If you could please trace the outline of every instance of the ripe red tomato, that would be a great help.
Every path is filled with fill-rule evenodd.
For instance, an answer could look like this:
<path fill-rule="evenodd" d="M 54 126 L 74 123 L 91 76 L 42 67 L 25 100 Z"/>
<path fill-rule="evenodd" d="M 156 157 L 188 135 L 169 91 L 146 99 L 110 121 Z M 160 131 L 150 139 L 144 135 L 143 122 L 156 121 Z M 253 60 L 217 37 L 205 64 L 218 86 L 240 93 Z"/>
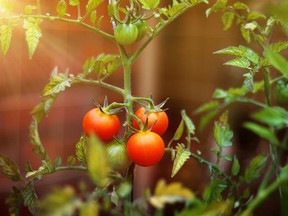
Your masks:
<path fill-rule="evenodd" d="M 119 118 L 115 115 L 110 115 L 103 112 L 98 108 L 93 108 L 95 109 L 92 109 L 86 113 L 83 119 L 83 129 L 85 133 L 89 136 L 93 133 L 99 137 L 102 141 L 111 141 L 115 135 L 117 135 L 120 129 L 120 122 Z"/>
<path fill-rule="evenodd" d="M 129 158 L 128 157 L 126 147 L 124 143 L 119 143 L 115 140 L 110 142 L 106 145 L 105 146 L 107 154 L 109 165 L 113 170 L 118 171 L 124 170 L 128 168 L 130 166 L 131 162 Z"/>
<path fill-rule="evenodd" d="M 153 126 L 153 127 L 151 130 L 151 131 L 156 133 L 160 135 L 160 136 L 164 134 L 168 127 L 169 122 L 167 114 L 164 111 L 160 112 L 149 112 L 145 114 L 146 110 L 146 108 L 142 107 L 135 112 L 135 115 L 140 119 L 144 125 L 148 117 L 148 129 L 149 129 Z M 140 127 L 136 120 L 134 118 L 132 122 L 134 128 L 139 130 L 140 128 Z"/>
<path fill-rule="evenodd" d="M 164 154 L 165 149 L 165 145 L 163 139 L 157 134 L 153 132 L 149 131 L 144 131 L 146 132 L 139 132 L 134 134 L 129 138 L 126 146 L 127 150 L 128 157 L 135 163 L 141 166 L 151 166 L 159 162 L 162 158 Z"/>

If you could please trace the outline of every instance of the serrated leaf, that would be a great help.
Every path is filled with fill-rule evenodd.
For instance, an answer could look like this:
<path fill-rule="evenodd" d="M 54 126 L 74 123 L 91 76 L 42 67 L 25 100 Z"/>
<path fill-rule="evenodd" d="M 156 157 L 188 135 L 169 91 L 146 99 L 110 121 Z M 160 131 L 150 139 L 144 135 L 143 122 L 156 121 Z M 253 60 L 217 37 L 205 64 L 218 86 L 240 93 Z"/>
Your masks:
<path fill-rule="evenodd" d="M 37 214 L 49 216 L 49 215 L 53 216 L 68 215 L 73 215 L 73 214 L 78 207 L 81 206 L 82 202 L 80 199 L 75 196 L 76 194 L 74 189 L 70 186 L 67 186 L 59 188 L 54 188 L 44 199 L 37 202 Z"/>
<path fill-rule="evenodd" d="M 212 54 L 223 54 L 234 55 L 239 57 L 244 58 L 256 64 L 259 62 L 259 58 L 260 58 L 258 54 L 251 49 L 247 47 L 241 45 L 237 47 L 233 46 L 230 46 L 215 52 Z"/>
<path fill-rule="evenodd" d="M 156 186 L 155 190 L 154 195 L 149 198 L 149 202 L 156 208 L 159 209 L 163 209 L 166 203 L 167 204 L 171 204 L 182 201 L 194 199 L 196 197 L 195 196 L 192 191 L 191 191 L 187 188 L 183 187 L 181 183 L 177 182 L 174 182 L 167 185 L 164 179 L 161 180 L 159 180 Z"/>
<path fill-rule="evenodd" d="M 69 0 L 69 4 L 72 6 L 76 6 L 80 5 L 80 0 Z"/>
<path fill-rule="evenodd" d="M 278 41 L 280 42 L 273 43 L 269 45 L 269 49 L 274 52 L 278 53 L 284 50 L 288 49 L 288 41 Z"/>
<path fill-rule="evenodd" d="M 79 210 L 80 216 L 99 216 L 100 209 L 98 204 L 94 201 L 90 201 L 86 203 L 82 205 L 81 205 Z"/>
<path fill-rule="evenodd" d="M 252 114 L 252 118 L 258 121 L 266 124 L 273 127 L 280 128 L 286 127 L 288 124 L 288 113 L 284 108 L 274 106 L 276 107 L 267 107 L 256 112 Z"/>
<path fill-rule="evenodd" d="M 234 176 L 237 176 L 239 173 L 240 169 L 240 165 L 239 161 L 235 155 L 233 161 L 233 162 L 231 170 L 231 174 Z"/>
<path fill-rule="evenodd" d="M 250 183 L 260 177 L 260 173 L 263 169 L 265 166 L 267 160 L 267 156 L 262 154 L 263 155 L 259 155 L 253 158 L 248 166 L 245 171 L 244 178 L 244 180 L 248 183 Z"/>
<path fill-rule="evenodd" d="M 14 161 L 7 157 L 2 155 L 0 155 L 0 171 L 4 176 L 13 181 L 19 181 L 21 180 L 21 176 L 20 171 L 18 167 Z"/>
<path fill-rule="evenodd" d="M 195 126 L 191 119 L 188 117 L 185 110 L 182 110 L 181 113 L 182 118 L 184 121 L 185 125 L 187 129 L 187 132 L 194 135 L 195 133 Z"/>
<path fill-rule="evenodd" d="M 36 194 L 35 190 L 32 183 L 28 183 L 21 191 L 21 193 L 23 200 L 23 202 L 24 206 L 28 207 L 29 211 L 33 214 L 35 214 L 36 208 L 36 201 L 38 198 Z"/>
<path fill-rule="evenodd" d="M 104 0 L 89 0 L 86 6 L 86 11 L 89 13 L 96 9 Z"/>
<path fill-rule="evenodd" d="M 175 141 L 179 140 L 182 136 L 184 132 L 185 127 L 184 120 L 182 119 L 173 137 L 174 142 Z"/>
<path fill-rule="evenodd" d="M 177 152 L 175 158 L 173 162 L 173 166 L 172 170 L 171 177 L 174 177 L 182 167 L 186 161 L 190 158 L 191 152 L 188 150 L 183 148 L 185 147 L 181 144 L 178 144 L 176 147 Z"/>
<path fill-rule="evenodd" d="M 91 136 L 88 141 L 87 150 L 87 162 L 88 172 L 91 178 L 96 185 L 100 187 L 104 187 L 108 182 L 108 176 L 109 166 L 108 161 L 103 143 L 96 137 L 95 136 Z M 94 159 L 97 157 L 97 160 Z"/>
<path fill-rule="evenodd" d="M 268 59 L 271 65 L 281 72 L 284 76 L 288 77 L 288 61 L 281 55 L 271 50 L 265 50 L 264 52 L 264 56 Z"/>
<path fill-rule="evenodd" d="M 49 82 L 45 87 L 42 93 L 42 96 L 48 96 L 57 94 L 66 89 L 66 88 L 71 86 L 71 81 L 72 83 L 73 78 L 70 77 L 68 78 L 66 73 L 58 73 L 57 70 L 54 70 L 51 74 Z"/>
<path fill-rule="evenodd" d="M 26 40 L 28 47 L 29 58 L 31 59 L 39 43 L 39 41 L 42 36 L 41 30 L 39 26 L 42 21 L 43 20 L 39 18 L 35 19 L 30 17 L 31 18 L 24 19 L 24 23 L 23 28 L 26 29 Z"/>
<path fill-rule="evenodd" d="M 195 114 L 198 114 L 212 110 L 217 109 L 219 106 L 220 105 L 218 101 L 209 101 L 211 102 L 207 102 L 202 105 L 196 109 Z"/>
<path fill-rule="evenodd" d="M 39 154 L 43 156 L 43 158 L 46 158 L 47 156 L 46 151 L 44 147 L 41 142 L 38 130 L 38 123 L 36 118 L 34 116 L 30 125 L 30 142 L 32 143 L 33 147 L 33 151 L 37 154 Z"/>
<path fill-rule="evenodd" d="M 42 165 L 37 169 L 39 170 L 36 170 L 29 172 L 26 174 L 26 178 L 32 178 L 37 176 L 41 176 L 45 174 L 55 173 L 53 172 L 55 172 L 55 168 L 52 164 L 50 159 L 45 159 L 47 160 L 42 160 Z"/>
<path fill-rule="evenodd" d="M 244 122 L 244 127 L 248 129 L 256 134 L 261 137 L 265 139 L 266 139 L 272 143 L 272 144 L 277 145 L 279 144 L 279 141 L 277 137 L 272 130 L 269 129 L 265 127 L 261 126 L 258 124 L 250 122 L 246 122 L 245 124 Z"/>
<path fill-rule="evenodd" d="M 220 10 L 225 8 L 227 4 L 227 0 L 217 0 L 213 6 L 211 8 L 207 9 L 205 13 L 206 13 L 206 17 L 208 17 L 211 13 L 216 12 Z"/>
<path fill-rule="evenodd" d="M 12 25 L 2 25 L 0 28 L 0 38 L 1 50 L 4 57 L 6 55 L 9 48 L 10 48 L 12 37 L 13 28 Z"/>
<path fill-rule="evenodd" d="M 221 17 L 222 22 L 224 31 L 228 30 L 231 27 L 234 20 L 235 14 L 232 12 L 224 12 L 222 16 Z"/>
<path fill-rule="evenodd" d="M 115 204 L 116 207 L 120 206 L 119 205 L 119 198 L 115 190 L 113 190 L 110 196 L 112 198 L 110 198 L 112 203 Z"/>
<path fill-rule="evenodd" d="M 224 63 L 224 65 L 227 65 L 237 67 L 243 68 L 250 69 L 250 63 L 248 59 L 244 58 L 236 58 L 238 59 L 233 59 L 229 61 Z"/>
<path fill-rule="evenodd" d="M 227 184 L 224 180 L 218 179 L 212 179 L 209 186 L 206 189 L 204 193 L 204 197 L 203 197 L 206 204 L 208 204 L 222 201 L 222 197 L 221 193 L 227 188 Z"/>
<path fill-rule="evenodd" d="M 139 0 L 139 1 L 141 4 L 143 9 L 149 10 L 153 10 L 157 8 L 160 2 L 160 0 Z"/>
<path fill-rule="evenodd" d="M 23 200 L 21 192 L 18 188 L 14 187 L 13 186 L 12 190 L 8 196 L 5 200 L 5 204 L 8 205 L 8 210 L 10 215 L 19 216 L 21 215 L 21 206 L 23 202 Z"/>
<path fill-rule="evenodd" d="M 216 121 L 214 124 L 214 128 L 213 132 L 215 140 L 217 144 L 220 148 L 226 147 L 230 147 L 233 145 L 232 140 L 233 136 L 233 132 L 230 130 L 229 126 L 226 122 L 222 122 Z"/>
<path fill-rule="evenodd" d="M 59 0 L 57 4 L 56 9 L 57 14 L 61 17 L 65 16 L 67 11 L 67 5 L 65 0 Z"/>
<path fill-rule="evenodd" d="M 79 139 L 79 140 L 76 145 L 76 150 L 75 154 L 78 161 L 82 163 L 80 164 L 86 165 L 87 163 L 86 153 L 87 149 L 87 138 L 83 136 Z"/>

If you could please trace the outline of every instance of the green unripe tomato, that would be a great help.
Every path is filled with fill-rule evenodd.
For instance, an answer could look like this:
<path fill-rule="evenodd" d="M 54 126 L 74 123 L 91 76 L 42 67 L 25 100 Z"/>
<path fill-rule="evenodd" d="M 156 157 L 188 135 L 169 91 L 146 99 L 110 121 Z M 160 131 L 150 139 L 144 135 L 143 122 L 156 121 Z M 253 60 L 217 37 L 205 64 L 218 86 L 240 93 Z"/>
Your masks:
<path fill-rule="evenodd" d="M 148 27 L 147 22 L 144 20 L 137 20 L 139 21 L 135 22 L 135 24 L 137 27 L 138 31 L 138 35 L 136 41 L 138 41 L 142 39 L 146 34 Z"/>
<path fill-rule="evenodd" d="M 130 166 L 131 162 L 129 158 L 128 157 L 125 144 L 123 143 L 119 143 L 116 141 L 111 141 L 105 146 L 109 165 L 111 169 L 115 171 L 119 171 L 127 169 Z"/>
<path fill-rule="evenodd" d="M 114 30 L 114 36 L 117 43 L 121 45 L 130 45 L 136 42 L 138 34 L 138 30 L 136 25 L 131 23 L 127 24 L 125 24 L 119 23 Z"/>
<path fill-rule="evenodd" d="M 274 95 L 276 102 L 280 105 L 288 105 L 288 80 L 279 80 L 276 85 L 275 89 L 274 90 Z"/>

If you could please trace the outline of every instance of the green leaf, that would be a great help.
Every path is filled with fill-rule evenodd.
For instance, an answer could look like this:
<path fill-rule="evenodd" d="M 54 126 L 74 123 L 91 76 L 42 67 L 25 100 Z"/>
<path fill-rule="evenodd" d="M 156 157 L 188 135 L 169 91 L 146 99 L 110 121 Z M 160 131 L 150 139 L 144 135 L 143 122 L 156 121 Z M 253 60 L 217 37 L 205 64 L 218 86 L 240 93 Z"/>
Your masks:
<path fill-rule="evenodd" d="M 42 96 L 48 96 L 57 94 L 66 89 L 66 88 L 71 86 L 71 83 L 73 79 L 73 77 L 69 77 L 68 79 L 67 73 L 58 73 L 58 71 L 56 68 L 51 74 L 49 82 L 45 87 L 42 93 Z"/>
<path fill-rule="evenodd" d="M 160 0 L 139 0 L 139 1 L 141 4 L 143 9 L 149 10 L 153 10 L 157 8 L 160 2 Z"/>
<path fill-rule="evenodd" d="M 246 10 L 244 11 L 248 12 L 251 10 L 249 8 L 245 3 L 241 2 L 237 2 L 233 4 L 233 8 L 237 10 Z"/>
<path fill-rule="evenodd" d="M 212 110 L 217 109 L 219 106 L 220 105 L 218 101 L 209 101 L 211 102 L 207 102 L 202 105 L 196 109 L 195 114 L 198 114 Z"/>
<path fill-rule="evenodd" d="M 184 120 L 182 119 L 173 137 L 174 142 L 175 141 L 179 140 L 182 136 L 184 132 L 185 127 Z"/>
<path fill-rule="evenodd" d="M 185 149 L 183 144 L 178 144 L 176 147 L 177 152 L 175 158 L 173 162 L 173 166 L 172 170 L 171 177 L 174 177 L 177 173 L 182 167 L 186 161 L 190 158 L 191 152 L 189 150 Z"/>
<path fill-rule="evenodd" d="M 94 25 L 95 25 L 97 17 L 97 11 L 95 10 L 91 12 L 90 17 L 90 22 Z"/>
<path fill-rule="evenodd" d="M 214 110 L 210 112 L 204 115 L 205 116 L 201 118 L 199 125 L 199 129 L 202 130 L 206 127 L 206 126 L 219 112 L 219 110 Z"/>
<path fill-rule="evenodd" d="M 90 201 L 86 203 L 85 203 L 82 205 L 81 205 L 79 210 L 80 216 L 99 216 L 100 209 L 98 204 L 94 201 Z"/>
<path fill-rule="evenodd" d="M 240 28 L 240 31 L 242 36 L 248 44 L 249 42 L 250 44 L 251 40 L 250 31 L 246 29 L 244 24 L 242 24 Z"/>
<path fill-rule="evenodd" d="M 221 18 L 223 26 L 224 31 L 228 30 L 232 25 L 234 20 L 235 14 L 232 12 L 224 12 Z"/>
<path fill-rule="evenodd" d="M 231 155 L 224 155 L 223 158 L 228 161 L 232 161 L 232 159 Z"/>
<path fill-rule="evenodd" d="M 258 54 L 251 49 L 247 47 L 241 45 L 237 47 L 233 46 L 230 46 L 215 52 L 212 54 L 225 54 L 238 56 L 238 57 L 246 59 L 256 64 L 258 63 L 260 58 Z"/>
<path fill-rule="evenodd" d="M 30 182 L 21 190 L 21 194 L 23 198 L 23 202 L 24 206 L 28 207 L 29 211 L 34 215 L 36 210 L 36 201 L 38 198 L 35 191 L 33 184 Z"/>
<path fill-rule="evenodd" d="M 118 187 L 116 191 L 120 198 L 124 198 L 128 197 L 131 193 L 132 189 L 131 183 L 127 181 L 125 181 L 121 183 L 119 187 Z"/>
<path fill-rule="evenodd" d="M 0 171 L 4 176 L 13 181 L 20 181 L 21 179 L 21 175 L 18 167 L 15 163 L 14 161 L 7 157 L 2 155 L 0 155 Z"/>
<path fill-rule="evenodd" d="M 76 157 L 73 155 L 71 155 L 67 157 L 67 163 L 70 165 L 72 165 L 76 163 Z"/>
<path fill-rule="evenodd" d="M 70 186 L 67 186 L 59 188 L 54 188 L 44 199 L 37 202 L 37 214 L 39 215 L 54 216 L 69 215 L 73 215 L 78 207 L 81 206 L 82 202 L 80 199 L 76 197 L 76 194 L 74 189 Z"/>
<path fill-rule="evenodd" d="M 252 114 L 253 119 L 258 120 L 258 121 L 266 124 L 273 127 L 280 128 L 286 127 L 288 124 L 288 113 L 284 108 L 280 107 L 267 107 L 265 108 L 260 110 Z"/>
<path fill-rule="evenodd" d="M 11 43 L 12 37 L 13 28 L 12 25 L 2 25 L 0 28 L 0 38 L 1 50 L 4 57 L 6 55 Z"/>
<path fill-rule="evenodd" d="M 50 159 L 45 159 L 47 160 L 42 160 L 42 164 L 38 169 L 38 170 L 31 171 L 26 174 L 26 178 L 40 177 L 45 174 L 55 173 L 53 172 L 55 172 L 55 168 L 52 164 Z"/>
<path fill-rule="evenodd" d="M 69 0 L 69 4 L 72 6 L 76 6 L 80 5 L 80 0 Z"/>
<path fill-rule="evenodd" d="M 245 171 L 244 178 L 244 180 L 248 183 L 250 183 L 260 177 L 260 172 L 262 171 L 266 164 L 267 158 L 267 156 L 262 154 L 263 155 L 259 155 L 253 158 L 248 166 Z"/>
<path fill-rule="evenodd" d="M 250 69 L 250 63 L 248 59 L 244 58 L 236 58 L 238 59 L 233 59 L 223 64 L 226 65 L 233 66 L 243 68 Z"/>
<path fill-rule="evenodd" d="M 57 14 L 61 17 L 65 16 L 67 11 L 67 5 L 65 0 L 59 0 L 58 4 L 57 2 L 56 10 Z"/>
<path fill-rule="evenodd" d="M 38 123 L 36 118 L 34 116 L 30 125 L 30 142 L 32 143 L 33 147 L 33 151 L 37 154 L 39 154 L 43 156 L 43 158 L 45 158 L 47 157 L 45 148 L 44 147 L 41 142 L 38 130 Z"/>
<path fill-rule="evenodd" d="M 79 162 L 81 162 L 81 164 L 86 165 L 87 163 L 86 153 L 87 149 L 87 138 L 83 136 L 79 139 L 79 140 L 76 145 L 76 157 Z"/>
<path fill-rule="evenodd" d="M 189 134 L 193 134 L 194 136 L 195 132 L 195 126 L 191 119 L 188 117 L 184 109 L 183 111 L 182 109 L 181 114 L 182 118 L 184 121 L 184 122 Z"/>
<path fill-rule="evenodd" d="M 98 186 L 102 188 L 103 187 L 108 183 L 108 175 L 109 167 L 105 149 L 103 145 L 100 140 L 96 137 L 95 136 L 91 136 L 88 141 L 87 156 L 87 165 L 89 174 L 94 183 Z M 97 160 L 94 159 L 97 158 Z"/>
<path fill-rule="evenodd" d="M 14 187 L 13 187 L 11 192 L 5 200 L 5 204 L 8 205 L 8 210 L 10 215 L 19 216 L 21 215 L 21 206 L 23 202 L 21 191 L 18 188 Z"/>
<path fill-rule="evenodd" d="M 244 79 L 244 85 L 248 88 L 250 92 L 254 92 L 254 78 L 252 73 L 251 72 L 247 72 L 249 73 L 246 73 L 243 75 Z"/>
<path fill-rule="evenodd" d="M 269 60 L 270 64 L 278 70 L 285 76 L 287 77 L 288 75 L 288 61 L 281 55 L 271 50 L 265 50 L 264 52 L 264 56 Z"/>
<path fill-rule="evenodd" d="M 288 49 L 288 41 L 278 41 L 280 42 L 273 43 L 269 45 L 269 50 L 273 51 L 274 52 L 278 53 L 284 50 Z"/>
<path fill-rule="evenodd" d="M 237 176 L 239 173 L 240 169 L 240 165 L 239 161 L 235 155 L 233 161 L 233 162 L 231 170 L 231 172 L 233 176 Z"/>
<path fill-rule="evenodd" d="M 41 24 L 42 20 L 43 19 L 37 18 L 38 19 L 30 17 L 26 19 L 24 19 L 24 23 L 23 28 L 26 29 L 26 41 L 28 46 L 29 58 L 31 59 L 39 43 L 39 41 L 42 36 L 41 30 L 39 26 Z"/>
<path fill-rule="evenodd" d="M 233 145 L 232 140 L 233 136 L 233 132 L 231 131 L 227 122 L 225 121 L 216 121 L 214 124 L 214 129 L 213 134 L 214 132 L 214 137 L 218 146 L 221 148 L 226 147 L 230 147 Z"/>
<path fill-rule="evenodd" d="M 164 13 L 167 17 L 171 18 L 169 17 L 173 17 L 175 16 L 184 9 L 185 9 L 187 5 L 184 3 L 179 3 L 175 0 L 174 0 L 172 5 L 173 6 L 169 5 L 165 13 Z"/>
<path fill-rule="evenodd" d="M 90 13 L 94 10 L 102 3 L 103 3 L 103 0 L 89 0 L 86 6 L 86 10 L 89 14 Z"/>
<path fill-rule="evenodd" d="M 273 144 L 278 145 L 279 142 L 277 137 L 274 133 L 274 132 L 269 129 L 259 125 L 259 124 L 254 123 L 250 122 L 246 122 L 245 124 L 244 122 L 244 127 L 248 129 L 256 134 L 261 137 L 268 140 L 269 141 Z"/>
<path fill-rule="evenodd" d="M 252 11 L 253 12 L 249 13 L 247 19 L 250 20 L 262 19 L 266 19 L 266 16 L 263 14 L 258 12 Z"/>
<path fill-rule="evenodd" d="M 221 193 L 227 188 L 227 185 L 225 181 L 220 179 L 212 179 L 209 186 L 208 186 L 204 192 L 204 197 L 203 197 L 206 204 L 208 204 L 222 201 L 222 197 Z"/>
<path fill-rule="evenodd" d="M 227 4 L 227 0 L 217 0 L 213 6 L 211 8 L 207 9 L 205 13 L 206 13 L 206 17 L 208 17 L 211 13 L 216 12 L 220 10 L 225 8 Z"/>

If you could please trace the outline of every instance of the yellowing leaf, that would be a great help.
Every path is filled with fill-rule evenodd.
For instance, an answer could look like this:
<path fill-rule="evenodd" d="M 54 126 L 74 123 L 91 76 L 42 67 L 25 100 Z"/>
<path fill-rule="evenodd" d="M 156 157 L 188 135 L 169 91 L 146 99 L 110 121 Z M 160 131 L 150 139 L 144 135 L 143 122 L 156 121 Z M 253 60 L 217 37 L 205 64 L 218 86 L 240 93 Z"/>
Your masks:
<path fill-rule="evenodd" d="M 5 56 L 9 48 L 11 43 L 13 27 L 9 25 L 2 25 L 0 28 L 0 40 L 1 48 L 3 56 Z"/>
<path fill-rule="evenodd" d="M 155 208 L 162 209 L 167 203 L 172 204 L 178 202 L 182 202 L 189 199 L 194 199 L 195 196 L 194 193 L 187 188 L 183 187 L 181 183 L 177 182 L 171 183 L 167 185 L 164 179 L 161 180 L 159 180 L 156 186 L 155 191 L 153 196 L 149 198 L 149 201 Z"/>
<path fill-rule="evenodd" d="M 177 151 L 176 156 L 173 162 L 173 165 L 171 177 L 174 177 L 184 164 L 189 158 L 191 154 L 190 151 L 186 150 L 182 144 L 178 144 L 176 148 Z"/>

